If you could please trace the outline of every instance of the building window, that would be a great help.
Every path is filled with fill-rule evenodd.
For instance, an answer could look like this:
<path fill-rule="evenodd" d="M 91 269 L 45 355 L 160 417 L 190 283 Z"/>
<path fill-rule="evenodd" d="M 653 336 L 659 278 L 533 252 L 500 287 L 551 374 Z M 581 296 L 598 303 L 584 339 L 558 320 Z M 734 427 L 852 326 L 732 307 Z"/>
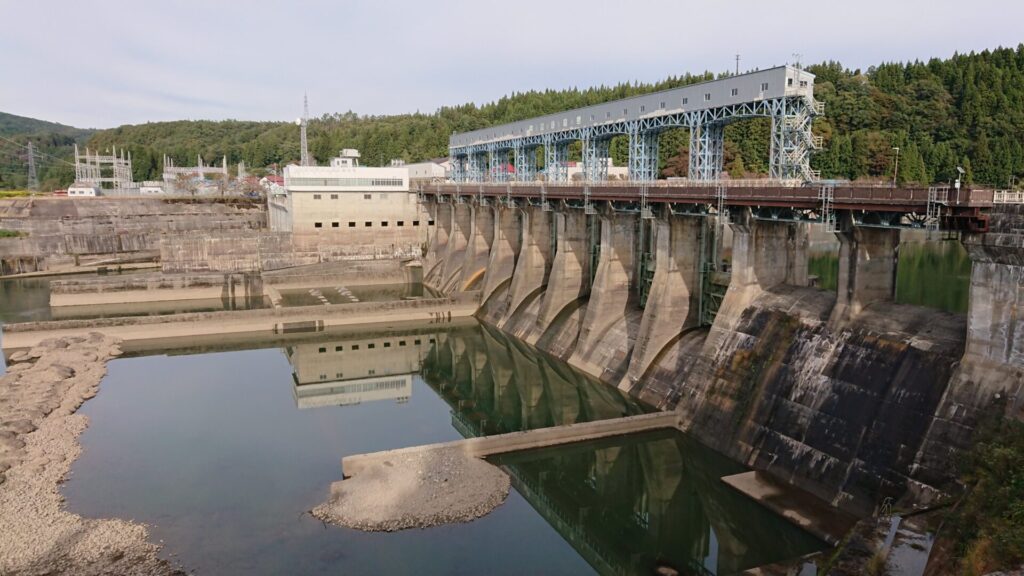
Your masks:
<path fill-rule="evenodd" d="M 321 199 L 321 195 L 319 194 L 314 194 L 313 197 L 314 200 L 318 200 Z"/>
<path fill-rule="evenodd" d="M 396 224 L 399 227 L 403 227 L 404 225 L 404 221 L 397 221 Z"/>
<path fill-rule="evenodd" d="M 343 351 L 343 346 L 342 346 L 338 345 L 340 346 L 335 346 L 335 350 L 336 352 L 340 352 Z"/>
<path fill-rule="evenodd" d="M 567 127 L 568 123 L 568 119 L 567 118 L 563 118 L 563 124 L 562 122 L 563 127 Z"/>
<path fill-rule="evenodd" d="M 761 83 L 760 90 L 763 92 L 768 90 L 769 86 L 770 85 L 766 82 L 762 82 L 764 83 Z"/>
<path fill-rule="evenodd" d="M 420 339 L 416 339 L 415 341 L 414 339 L 414 345 L 421 345 L 421 341 Z"/>
<path fill-rule="evenodd" d="M 731 96 L 734 96 L 732 97 L 738 96 L 738 88 L 732 88 L 731 91 Z"/>
<path fill-rule="evenodd" d="M 322 228 L 322 222 L 315 222 L 314 225 L 315 228 Z"/>
<path fill-rule="evenodd" d="M 363 197 L 364 200 L 371 200 L 372 198 L 372 194 L 364 194 Z"/>
<path fill-rule="evenodd" d="M 793 87 L 793 78 L 788 78 L 787 81 L 787 86 L 791 87 L 792 85 Z"/>
<path fill-rule="evenodd" d="M 339 228 L 340 224 L 339 222 L 332 222 L 332 228 Z"/>
<path fill-rule="evenodd" d="M 326 347 L 319 347 L 318 352 L 319 353 L 326 353 L 327 350 Z"/>
<path fill-rule="evenodd" d="M 708 102 L 711 101 L 711 93 L 705 93 L 704 97 L 704 101 Z"/>
<path fill-rule="evenodd" d="M 387 227 L 388 225 L 388 221 L 381 221 L 381 227 Z"/>
<path fill-rule="evenodd" d="M 666 108 L 666 104 L 663 100 L 661 103 L 660 101 L 660 109 L 664 109 Z"/>
<path fill-rule="evenodd" d="M 384 348 L 389 348 L 391 347 L 391 343 L 389 342 L 384 342 L 383 345 Z"/>
<path fill-rule="evenodd" d="M 356 351 L 360 348 L 358 344 L 354 344 L 356 345 L 352 345 L 351 348 L 352 351 Z"/>
<path fill-rule="evenodd" d="M 806 80 L 801 80 L 800 83 L 800 87 L 807 87 L 808 83 Z"/>
<path fill-rule="evenodd" d="M 406 341 L 402 340 L 401 339 L 398 343 L 400 347 L 402 347 L 406 346 Z"/>
<path fill-rule="evenodd" d="M 348 228 L 349 226 L 351 228 L 356 227 L 356 222 L 352 221 L 348 222 Z"/>
<path fill-rule="evenodd" d="M 590 121 L 593 122 L 595 121 L 595 116 L 596 115 L 592 114 L 590 116 Z"/>
<path fill-rule="evenodd" d="M 369 343 L 367 346 L 368 349 L 373 349 L 375 348 L 375 344 L 373 343 Z"/>
<path fill-rule="evenodd" d="M 683 97 L 681 103 L 684 106 L 688 104 L 688 99 L 687 97 Z"/>
<path fill-rule="evenodd" d="M 331 194 L 330 197 L 333 200 L 337 200 L 338 198 L 338 194 Z"/>
<path fill-rule="evenodd" d="M 365 221 L 364 226 L 365 227 L 370 227 L 372 226 L 372 222 L 368 221 Z"/>
<path fill-rule="evenodd" d="M 583 118 L 579 115 L 577 115 L 576 118 L 576 124 L 579 125 L 581 124 L 581 119 Z"/>
<path fill-rule="evenodd" d="M 624 108 L 623 111 L 623 116 L 627 116 L 628 114 L 628 108 Z"/>
<path fill-rule="evenodd" d="M 641 113 L 645 112 L 645 106 L 643 105 L 640 106 L 640 111 Z"/>
<path fill-rule="evenodd" d="M 607 111 L 606 114 L 606 119 L 610 119 L 610 111 Z"/>

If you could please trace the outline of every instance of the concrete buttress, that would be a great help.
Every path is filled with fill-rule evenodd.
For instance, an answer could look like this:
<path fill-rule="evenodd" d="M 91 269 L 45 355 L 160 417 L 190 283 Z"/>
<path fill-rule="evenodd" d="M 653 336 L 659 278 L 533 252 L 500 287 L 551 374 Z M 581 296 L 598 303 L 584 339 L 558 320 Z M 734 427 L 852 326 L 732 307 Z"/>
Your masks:
<path fill-rule="evenodd" d="M 503 327 L 520 309 L 528 298 L 535 296 L 542 290 L 547 281 L 548 264 L 551 258 L 550 215 L 537 207 L 527 207 L 522 210 L 522 245 L 513 276 L 509 293 L 509 305 L 505 315 L 498 324 L 499 328 Z"/>
<path fill-rule="evenodd" d="M 463 260 L 461 276 L 457 286 L 457 291 L 464 291 L 480 287 L 488 264 L 490 248 L 494 234 L 494 214 L 492 209 L 487 206 L 470 205 L 470 229 L 467 246 Z"/>
<path fill-rule="evenodd" d="M 862 312 L 865 307 L 875 302 L 888 302 L 894 300 L 897 259 L 897 251 L 900 239 L 900 229 L 884 229 L 856 227 L 845 217 L 844 231 L 836 234 L 840 242 L 839 263 L 836 304 L 829 321 L 831 326 L 836 327 L 854 318 Z"/>
<path fill-rule="evenodd" d="M 445 203 L 432 203 L 431 208 L 433 218 L 435 222 L 434 231 L 427 254 L 424 278 L 424 282 L 436 288 L 441 288 L 441 278 L 444 268 L 444 259 L 447 254 L 448 244 L 450 238 L 452 221 L 451 214 L 451 204 Z"/>
<path fill-rule="evenodd" d="M 590 291 L 590 267 L 587 238 L 587 217 L 581 210 L 555 212 L 553 217 L 557 236 L 556 249 L 547 286 L 543 298 L 534 330 L 525 336 L 526 342 L 534 344 L 566 307 L 578 299 L 586 296 Z"/>
<path fill-rule="evenodd" d="M 500 206 L 496 206 L 492 209 L 495 222 L 493 229 L 493 237 L 484 282 L 481 303 L 485 303 L 501 285 L 510 281 L 514 273 L 516 261 L 519 253 L 521 233 L 518 211 L 514 208 Z"/>
<path fill-rule="evenodd" d="M 472 211 L 470 206 L 465 203 L 453 203 L 451 213 L 451 231 L 444 260 L 444 272 L 439 284 L 442 291 L 448 294 L 452 293 L 460 276 L 473 225 Z"/>
<path fill-rule="evenodd" d="M 709 352 L 717 349 L 723 336 L 734 329 L 744 311 L 766 290 L 782 284 L 807 286 L 807 261 L 808 229 L 806 224 L 755 220 L 747 208 L 732 212 L 730 225 L 733 235 L 731 276 L 728 288 L 705 345 L 705 350 Z"/>
<path fill-rule="evenodd" d="M 698 300 L 700 292 L 699 279 L 701 230 L 704 224 L 702 219 L 689 217 L 671 217 L 654 221 L 655 271 L 627 373 L 619 385 L 620 389 L 630 390 L 638 383 L 657 356 L 668 344 L 686 329 L 699 325 L 699 309 Z"/>
<path fill-rule="evenodd" d="M 601 217 L 601 228 L 600 258 L 591 292 L 591 296 L 583 321 L 576 347 L 570 362 L 592 374 L 599 375 L 603 373 L 604 368 L 596 365 L 589 359 L 605 355 L 596 349 L 608 329 L 625 318 L 627 309 L 631 304 L 634 285 L 635 261 L 636 215 L 612 213 Z"/>

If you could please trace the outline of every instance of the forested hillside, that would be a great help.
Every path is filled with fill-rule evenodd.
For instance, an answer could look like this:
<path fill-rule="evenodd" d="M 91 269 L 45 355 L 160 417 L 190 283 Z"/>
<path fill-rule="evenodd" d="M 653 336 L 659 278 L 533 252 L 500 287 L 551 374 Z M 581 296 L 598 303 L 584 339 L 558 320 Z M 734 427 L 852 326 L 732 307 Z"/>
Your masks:
<path fill-rule="evenodd" d="M 0 189 L 25 188 L 27 183 L 27 151 L 25 146 L 31 139 L 37 153 L 37 175 L 40 181 L 42 190 L 48 190 L 63 185 L 67 185 L 74 176 L 73 168 L 59 159 L 70 160 L 73 156 L 73 146 L 76 142 L 83 145 L 95 131 L 75 128 L 70 126 L 0 112 Z"/>
<path fill-rule="evenodd" d="M 892 177 L 895 146 L 900 148 L 900 181 L 924 183 L 950 181 L 958 164 L 966 169 L 971 182 L 1004 187 L 1013 176 L 1024 176 L 1024 46 L 1020 46 L 921 62 L 882 64 L 864 71 L 845 69 L 840 63 L 830 62 L 808 67 L 817 75 L 816 97 L 826 103 L 826 116 L 816 121 L 815 132 L 824 137 L 826 148 L 814 156 L 813 164 L 827 178 L 855 179 Z M 396 157 L 411 162 L 446 155 L 449 134 L 711 79 L 712 73 L 672 77 L 654 84 L 622 84 L 618 86 L 516 93 L 489 104 L 445 107 L 433 113 L 386 116 L 360 116 L 351 112 L 311 119 L 309 131 L 311 152 L 322 163 L 343 148 L 359 148 L 365 165 L 381 165 Z M 181 121 L 128 126 L 97 132 L 88 143 L 94 148 L 127 147 L 133 154 L 136 181 L 158 177 L 162 154 L 170 154 L 178 165 L 194 165 L 198 154 L 211 164 L 226 154 L 231 165 L 243 160 L 252 169 L 299 160 L 299 129 L 292 123 Z M 767 173 L 769 121 L 761 119 L 735 123 L 726 129 L 726 169 L 734 176 L 755 176 Z M 686 175 L 686 130 L 672 130 L 661 135 L 660 160 L 663 176 Z M 627 151 L 624 138 L 611 143 L 616 164 L 625 165 Z"/>

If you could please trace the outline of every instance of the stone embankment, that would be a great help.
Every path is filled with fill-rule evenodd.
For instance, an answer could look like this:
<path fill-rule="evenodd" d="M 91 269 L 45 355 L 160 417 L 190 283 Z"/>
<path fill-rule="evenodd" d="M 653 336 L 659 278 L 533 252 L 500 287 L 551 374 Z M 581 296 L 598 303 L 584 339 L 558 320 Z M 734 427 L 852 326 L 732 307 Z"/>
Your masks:
<path fill-rule="evenodd" d="M 87 426 L 88 418 L 75 412 L 82 403 L 96 394 L 108 360 L 121 354 L 118 340 L 97 333 L 87 335 L 46 340 L 29 350 L 12 355 L 8 372 L 0 378 L 0 554 L 0 574 L 87 574 L 154 575 L 183 573 L 158 557 L 158 546 L 148 541 L 146 526 L 118 519 L 86 519 L 66 511 L 59 488 L 82 449 L 77 439 Z"/>

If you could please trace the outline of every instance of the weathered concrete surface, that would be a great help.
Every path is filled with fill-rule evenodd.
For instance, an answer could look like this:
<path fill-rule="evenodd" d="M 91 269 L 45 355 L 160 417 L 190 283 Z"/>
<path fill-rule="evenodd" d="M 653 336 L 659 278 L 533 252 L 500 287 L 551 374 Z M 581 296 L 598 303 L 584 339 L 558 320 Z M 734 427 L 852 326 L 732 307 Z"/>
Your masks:
<path fill-rule="evenodd" d="M 383 260 L 354 260 L 338 262 L 328 262 L 265 272 L 261 274 L 265 286 L 273 286 L 279 289 L 318 287 L 341 285 L 354 286 L 365 286 L 399 284 L 416 284 L 423 283 L 423 267 L 420 261 L 412 260 L 385 259 Z"/>
<path fill-rule="evenodd" d="M 244 201 L 234 202 L 211 200 L 192 202 L 165 199 L 57 198 L 26 198 L 20 199 L 0 200 L 0 228 L 24 233 L 23 238 L 0 238 L 0 274 L 44 270 L 57 266 L 75 263 L 77 258 L 89 255 L 108 255 L 122 257 L 144 254 L 151 258 L 158 254 L 161 233 L 221 230 L 252 230 L 266 228 L 266 215 L 259 205 Z"/>
<path fill-rule="evenodd" d="M 471 213 L 470 223 L 471 228 L 461 271 L 461 276 L 456 288 L 460 291 L 482 288 L 485 273 L 490 256 L 491 244 L 494 238 L 494 214 L 492 208 L 485 206 L 470 205 Z"/>
<path fill-rule="evenodd" d="M 678 416 L 670 412 L 657 412 L 648 414 L 543 428 L 413 447 L 366 454 L 346 456 L 342 461 L 343 475 L 348 478 L 358 475 L 374 464 L 407 454 L 442 449 L 456 449 L 473 458 L 484 458 L 496 455 L 649 431 L 676 427 L 680 424 Z"/>
<path fill-rule="evenodd" d="M 502 285 L 506 286 L 506 291 L 515 270 L 516 261 L 519 255 L 521 239 L 519 215 L 516 209 L 499 205 L 492 208 L 492 214 L 497 223 L 493 227 L 493 235 L 481 299 L 481 303 L 486 303 Z"/>
<path fill-rule="evenodd" d="M 523 208 L 521 215 L 522 229 L 522 245 L 510 286 L 508 304 L 506 314 L 498 323 L 498 327 L 503 327 L 516 315 L 522 316 L 521 309 L 528 299 L 535 299 L 546 285 L 549 266 L 552 257 L 551 246 L 550 214 L 535 207 Z M 534 316 L 527 324 L 531 325 L 535 320 Z"/>
<path fill-rule="evenodd" d="M 587 296 L 590 292 L 590 264 L 587 217 L 580 211 L 562 211 L 553 213 L 556 235 L 556 251 L 554 255 L 547 285 L 542 298 L 534 329 L 528 333 L 524 339 L 531 344 L 535 344 L 559 316 L 576 301 Z"/>
<path fill-rule="evenodd" d="M 453 203 L 451 209 L 451 234 L 448 240 L 443 273 L 439 279 L 438 288 L 445 294 L 453 293 L 461 276 L 462 268 L 465 263 L 465 256 L 469 246 L 473 224 L 473 214 L 471 206 L 467 203 Z"/>
<path fill-rule="evenodd" d="M 14 356 L 6 374 L 0 378 L 3 400 L 0 404 L 0 574 L 124 574 L 129 575 L 184 574 L 157 557 L 158 547 L 147 540 L 147 529 L 143 525 L 119 519 L 85 519 L 66 510 L 59 488 L 82 449 L 76 439 L 87 426 L 88 418 L 75 413 L 82 403 L 96 394 L 108 360 L 120 354 L 117 341 L 98 333 L 79 337 L 47 340 L 27 351 Z"/>
<path fill-rule="evenodd" d="M 700 245 L 704 220 L 699 218 L 673 218 L 669 220 L 657 219 L 652 227 L 655 249 L 655 272 L 627 373 L 619 385 L 620 389 L 631 390 L 636 386 L 665 347 L 685 330 L 699 324 L 700 270 Z"/>
<path fill-rule="evenodd" d="M 440 204 L 434 202 L 431 207 L 435 224 L 433 228 L 433 235 L 429 242 L 428 252 L 426 256 L 424 282 L 435 289 L 440 289 L 440 279 L 443 275 L 452 226 L 452 213 L 451 204 L 446 203 Z"/>
<path fill-rule="evenodd" d="M 928 498 L 936 493 L 911 479 L 914 461 L 945 388 L 963 351 L 963 317 L 918 307 L 875 303 L 838 331 L 830 328 L 828 320 L 834 302 L 831 296 L 814 289 L 779 285 L 763 294 L 744 311 L 732 331 L 722 333 L 721 345 L 710 355 L 702 354 L 686 380 L 691 389 L 680 401 L 679 409 L 701 441 L 756 469 L 764 470 L 841 508 L 859 514 L 867 514 L 885 497 L 898 498 L 913 488 Z"/>
<path fill-rule="evenodd" d="M 843 225 L 849 231 L 836 233 L 840 241 L 837 302 L 832 314 L 831 323 L 838 325 L 857 316 L 867 306 L 875 302 L 893 302 L 895 292 L 897 251 L 900 240 L 900 229 L 894 230 L 854 227 L 850 221 Z"/>
<path fill-rule="evenodd" d="M 974 429 L 987 419 L 1002 416 L 1024 420 L 1024 206 L 1000 206 L 992 212 L 991 233 L 964 237 L 964 244 L 972 260 L 971 293 L 967 318 L 965 353 L 947 389 L 923 445 L 916 458 L 916 475 L 921 481 L 939 484 L 950 481 L 957 471 L 948 464 L 956 452 L 968 449 L 973 443 Z"/>
<path fill-rule="evenodd" d="M 723 482 L 833 546 L 839 544 L 856 522 L 856 517 L 839 511 L 807 493 L 761 472 L 750 471 L 721 478 Z"/>
<path fill-rule="evenodd" d="M 56 280 L 50 282 L 50 307 L 85 307 L 98 305 L 193 300 L 222 300 L 229 309 L 250 307 L 263 298 L 263 283 L 259 275 L 250 273 L 230 274 L 190 274 L 171 275 L 159 274 L 136 274 L 124 276 Z"/>
<path fill-rule="evenodd" d="M 576 348 L 569 362 L 593 375 L 601 377 L 607 369 L 607 361 L 618 350 L 621 361 L 628 361 L 628 355 L 640 323 L 629 322 L 627 312 L 637 308 L 635 301 L 634 277 L 635 271 L 634 263 L 636 236 L 636 215 L 612 214 L 602 217 L 600 256 L 589 303 L 582 323 Z M 606 340 L 610 332 L 617 337 Z M 637 321 L 641 315 L 635 314 Z"/>
<path fill-rule="evenodd" d="M 351 304 L 183 314 L 168 316 L 151 316 L 11 324 L 3 326 L 3 351 L 9 352 L 30 348 L 46 338 L 78 336 L 97 330 L 121 340 L 125 349 L 150 348 L 185 339 L 212 340 L 257 333 L 278 334 L 297 332 L 318 332 L 341 326 L 414 323 L 440 323 L 471 316 L 479 306 L 472 298 L 461 300 L 445 298 L 382 302 L 363 302 Z"/>
<path fill-rule="evenodd" d="M 766 290 L 782 284 L 807 286 L 807 226 L 803 224 L 758 221 L 754 219 L 748 209 L 733 211 L 730 225 L 733 235 L 731 277 L 729 286 L 712 328 L 708 341 L 708 353 L 718 346 L 724 334 L 733 329 L 746 309 Z"/>

